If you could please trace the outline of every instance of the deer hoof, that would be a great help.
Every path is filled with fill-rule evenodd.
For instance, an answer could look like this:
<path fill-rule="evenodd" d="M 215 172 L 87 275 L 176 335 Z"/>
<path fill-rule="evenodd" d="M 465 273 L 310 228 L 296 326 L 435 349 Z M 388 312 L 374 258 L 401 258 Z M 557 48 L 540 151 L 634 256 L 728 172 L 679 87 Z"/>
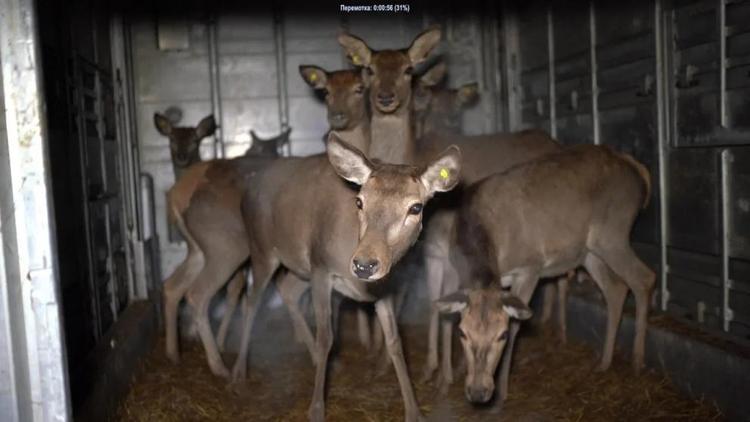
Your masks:
<path fill-rule="evenodd" d="M 180 363 L 180 358 L 179 353 L 175 352 L 170 352 L 169 350 L 166 354 L 168 359 L 174 364 L 177 365 Z"/>
<path fill-rule="evenodd" d="M 232 372 L 232 380 L 233 382 L 237 382 L 245 380 L 247 376 L 247 369 L 245 365 L 235 365 Z"/>
<path fill-rule="evenodd" d="M 420 383 L 429 383 L 432 379 L 434 375 L 436 368 L 431 365 L 428 365 L 424 367 L 422 378 L 420 379 Z"/>
<path fill-rule="evenodd" d="M 308 412 L 308 417 L 311 422 L 325 422 L 325 410 L 323 404 L 312 404 Z"/>

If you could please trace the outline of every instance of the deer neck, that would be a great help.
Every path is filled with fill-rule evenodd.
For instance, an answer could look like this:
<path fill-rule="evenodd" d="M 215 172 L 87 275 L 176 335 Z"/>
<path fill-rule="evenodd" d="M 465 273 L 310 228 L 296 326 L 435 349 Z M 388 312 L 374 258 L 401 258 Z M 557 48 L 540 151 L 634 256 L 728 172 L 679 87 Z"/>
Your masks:
<path fill-rule="evenodd" d="M 371 144 L 369 150 L 369 157 L 375 159 L 385 162 L 396 164 L 408 164 L 414 162 L 416 149 L 414 143 L 414 137 L 410 109 L 409 107 L 404 107 L 391 114 L 384 114 L 374 109 L 371 124 Z"/>
<path fill-rule="evenodd" d="M 361 151 L 369 151 L 371 143 L 370 140 L 370 126 L 367 118 L 365 121 L 351 128 L 344 130 L 331 130 L 337 134 L 340 139 L 355 147 Z"/>

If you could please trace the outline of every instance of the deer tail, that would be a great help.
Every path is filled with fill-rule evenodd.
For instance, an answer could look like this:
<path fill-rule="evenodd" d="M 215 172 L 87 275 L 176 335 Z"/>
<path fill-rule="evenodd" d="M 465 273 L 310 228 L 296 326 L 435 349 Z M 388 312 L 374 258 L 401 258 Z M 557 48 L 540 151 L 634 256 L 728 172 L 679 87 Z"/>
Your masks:
<path fill-rule="evenodd" d="M 630 155 L 626 153 L 620 153 L 621 157 L 626 161 L 627 161 L 630 166 L 635 169 L 642 179 L 645 187 L 645 193 L 641 209 L 645 209 L 648 205 L 650 200 L 652 187 L 651 184 L 651 178 L 649 170 L 645 166 Z"/>

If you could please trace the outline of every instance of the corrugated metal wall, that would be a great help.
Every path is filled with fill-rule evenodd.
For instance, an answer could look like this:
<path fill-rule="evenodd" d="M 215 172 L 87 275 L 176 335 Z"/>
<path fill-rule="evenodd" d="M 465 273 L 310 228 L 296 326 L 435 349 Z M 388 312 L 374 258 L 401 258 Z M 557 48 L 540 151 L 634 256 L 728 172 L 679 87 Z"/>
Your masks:
<path fill-rule="evenodd" d="M 535 2 L 507 8 L 505 39 L 506 74 L 510 84 L 510 106 L 521 109 L 519 127 L 545 127 L 566 143 L 601 143 L 629 153 L 647 165 L 652 174 L 653 193 L 650 207 L 641 213 L 634 228 L 633 240 L 637 250 L 654 269 L 663 268 L 659 297 L 663 309 L 719 330 L 750 338 L 750 263 L 748 259 L 748 223 L 750 216 L 748 177 L 750 142 L 747 87 L 750 50 L 750 5 L 744 2 L 717 1 L 631 2 L 626 3 L 596 2 L 576 5 Z M 667 239 L 665 248 L 661 248 L 662 235 Z"/>

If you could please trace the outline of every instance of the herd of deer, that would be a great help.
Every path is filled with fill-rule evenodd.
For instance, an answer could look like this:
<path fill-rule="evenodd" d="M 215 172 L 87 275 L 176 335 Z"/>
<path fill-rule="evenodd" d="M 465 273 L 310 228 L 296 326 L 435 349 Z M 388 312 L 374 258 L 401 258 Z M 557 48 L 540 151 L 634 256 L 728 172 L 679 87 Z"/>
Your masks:
<path fill-rule="evenodd" d="M 191 307 L 212 373 L 237 380 L 245 377 L 250 334 L 262 294 L 272 278 L 293 320 L 296 338 L 306 344 L 316 369 L 313 398 L 309 410 L 310 420 L 323 421 L 326 366 L 333 340 L 331 296 L 334 290 L 358 302 L 374 302 L 379 325 L 400 386 L 407 422 L 422 418 L 403 356 L 395 312 L 403 290 L 388 277 L 420 235 L 425 213 L 424 254 L 428 288 L 433 303 L 428 336 L 429 354 L 423 377 L 430 379 L 438 367 L 438 341 L 442 337 L 441 385 L 452 383 L 451 351 L 452 321 L 439 313 L 459 313 L 459 332 L 467 367 L 464 393 L 470 402 L 487 402 L 493 397 L 498 372 L 499 405 L 507 396 L 511 356 L 520 321 L 531 317 L 529 302 L 540 278 L 558 277 L 562 293 L 576 268 L 583 267 L 603 292 L 609 312 L 601 369 L 609 368 L 617 330 L 628 289 L 635 295 L 636 328 L 632 362 L 637 373 L 643 367 L 647 311 L 655 274 L 635 256 L 628 239 L 635 217 L 650 197 L 650 176 L 645 167 L 629 156 L 602 146 L 584 145 L 564 147 L 541 130 L 473 136 L 460 134 L 461 109 L 478 97 L 475 83 L 452 91 L 442 86 L 446 68 L 441 62 L 417 76 L 416 68 L 427 60 L 441 39 L 441 31 L 434 27 L 417 36 L 408 48 L 376 51 L 354 35 L 342 34 L 337 38 L 355 69 L 327 71 L 315 66 L 300 66 L 301 77 L 314 89 L 324 93 L 330 127 L 325 154 L 303 157 L 278 157 L 278 146 L 257 139 L 244 157 L 200 162 L 197 145 L 217 127 L 210 116 L 194 128 L 177 128 L 161 115 L 154 116 L 158 131 L 169 138 L 177 181 L 168 194 L 168 213 L 187 243 L 188 255 L 164 284 L 166 354 L 176 363 L 179 359 L 177 325 L 179 302 L 184 298 Z M 239 355 L 230 373 L 221 356 L 230 321 L 245 285 L 245 268 L 252 270 L 253 282 L 241 300 L 243 320 Z M 228 307 L 216 336 L 210 327 L 209 301 L 227 283 Z M 316 329 L 313 335 L 299 307 L 299 298 L 310 289 Z M 370 344 L 366 314 L 360 314 L 361 341 Z M 435 194 L 453 190 L 436 198 L 429 208 L 426 204 Z"/>

